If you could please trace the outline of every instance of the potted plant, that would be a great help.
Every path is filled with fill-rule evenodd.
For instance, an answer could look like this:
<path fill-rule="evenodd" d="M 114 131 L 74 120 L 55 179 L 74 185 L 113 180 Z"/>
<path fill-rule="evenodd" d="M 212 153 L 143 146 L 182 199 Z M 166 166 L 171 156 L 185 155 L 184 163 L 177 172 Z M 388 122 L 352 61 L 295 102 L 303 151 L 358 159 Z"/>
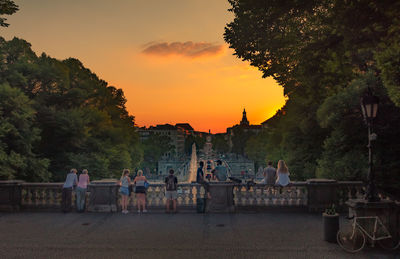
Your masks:
<path fill-rule="evenodd" d="M 329 242 L 336 243 L 337 238 L 336 240 L 337 233 L 339 229 L 339 215 L 336 211 L 335 205 L 333 203 L 332 205 L 329 209 L 328 207 L 323 214 L 323 222 L 324 236 L 324 240 Z"/>

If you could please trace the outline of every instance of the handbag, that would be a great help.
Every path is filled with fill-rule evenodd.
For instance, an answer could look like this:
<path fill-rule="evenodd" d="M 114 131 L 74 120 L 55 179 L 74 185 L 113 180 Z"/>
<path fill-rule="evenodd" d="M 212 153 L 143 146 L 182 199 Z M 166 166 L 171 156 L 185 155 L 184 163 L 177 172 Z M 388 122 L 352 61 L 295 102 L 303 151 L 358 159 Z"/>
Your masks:
<path fill-rule="evenodd" d="M 144 185 L 145 189 L 148 189 L 149 185 L 150 184 L 146 181 L 145 180 Z"/>

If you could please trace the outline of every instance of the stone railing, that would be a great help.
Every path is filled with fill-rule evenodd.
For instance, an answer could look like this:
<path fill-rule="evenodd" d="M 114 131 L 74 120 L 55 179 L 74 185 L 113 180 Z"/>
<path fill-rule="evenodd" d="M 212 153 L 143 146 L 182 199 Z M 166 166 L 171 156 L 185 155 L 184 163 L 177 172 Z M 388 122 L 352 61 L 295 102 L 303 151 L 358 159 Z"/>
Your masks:
<path fill-rule="evenodd" d="M 288 186 L 282 187 L 259 184 L 252 186 L 230 183 L 218 184 L 225 189 L 224 193 L 231 193 L 226 198 L 231 207 L 228 211 L 255 210 L 273 208 L 293 208 L 311 211 L 322 211 L 335 203 L 338 209 L 346 209 L 346 200 L 364 197 L 364 186 L 362 182 L 337 182 L 332 180 L 316 179 L 311 179 L 305 182 L 293 182 Z M 20 181 L 0 181 L 0 211 L 37 210 L 59 210 L 61 206 L 61 199 L 62 183 L 27 183 Z M 89 184 L 87 195 L 87 210 L 91 212 L 107 211 L 112 212 L 120 210 L 120 201 L 119 187 L 115 181 L 100 181 Z M 197 198 L 201 198 L 205 196 L 204 188 L 200 185 L 193 183 L 178 184 L 178 207 L 182 210 L 195 211 Z M 166 203 L 165 192 L 165 185 L 161 183 L 151 183 L 148 189 L 146 199 L 150 210 L 164 209 Z M 220 205 L 223 200 L 219 197 L 218 185 L 211 183 L 213 191 L 216 195 L 212 197 L 210 211 L 214 208 L 224 211 Z M 130 197 L 130 206 L 133 210 L 136 206 L 136 198 L 133 192 Z M 76 196 L 73 191 L 73 205 Z"/>
<path fill-rule="evenodd" d="M 182 184 L 178 184 L 177 194 L 178 192 L 177 206 L 182 210 L 196 210 L 196 202 L 197 198 L 204 197 L 204 189 L 201 185 L 193 183 L 186 183 Z M 165 184 L 150 184 L 147 190 L 146 199 L 146 203 L 149 209 L 164 209 L 166 205 L 165 190 Z M 136 208 L 136 202 L 135 193 L 132 193 L 130 197 L 130 207 Z"/>
<path fill-rule="evenodd" d="M 263 207 L 286 206 L 307 206 L 307 201 L 308 197 L 307 192 L 307 184 L 304 182 L 295 182 L 286 187 L 282 187 L 262 184 L 257 184 L 253 186 L 249 186 L 244 184 L 235 185 L 234 190 L 234 201 L 236 206 L 258 206 Z"/>
<path fill-rule="evenodd" d="M 21 201 L 20 205 L 22 210 L 44 210 L 61 209 L 61 203 L 62 183 L 22 183 L 20 187 L 21 187 Z M 73 207 L 75 204 L 75 191 L 72 193 Z"/>

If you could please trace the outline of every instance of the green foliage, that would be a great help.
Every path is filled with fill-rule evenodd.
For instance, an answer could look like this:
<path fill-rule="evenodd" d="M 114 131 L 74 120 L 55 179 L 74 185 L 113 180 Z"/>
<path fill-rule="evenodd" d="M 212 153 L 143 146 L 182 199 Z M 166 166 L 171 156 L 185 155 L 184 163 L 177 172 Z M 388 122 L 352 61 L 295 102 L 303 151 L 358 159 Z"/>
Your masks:
<path fill-rule="evenodd" d="M 257 168 L 261 166 L 264 167 L 266 166 L 266 160 L 269 149 L 268 148 L 268 139 L 267 132 L 264 132 L 257 135 L 250 137 L 248 141 L 246 143 L 245 149 L 245 153 L 249 159 L 255 162 L 255 168 Z"/>
<path fill-rule="evenodd" d="M 224 134 L 215 134 L 217 135 L 213 135 L 212 142 L 212 146 L 215 151 L 222 154 L 230 152 L 229 151 L 229 145 L 226 139 Z"/>
<path fill-rule="evenodd" d="M 0 85 L 0 179 L 25 179 L 30 181 L 47 180 L 50 176 L 47 170 L 49 163 L 49 159 L 39 158 L 34 152 L 34 147 L 40 139 L 40 130 L 34 126 L 35 112 L 33 108 L 33 102 L 18 89 L 10 87 L 9 85 L 4 83 Z"/>
<path fill-rule="evenodd" d="M 254 139 L 249 141 L 247 151 L 255 160 L 259 160 L 266 154 L 268 160 L 283 159 L 287 162 L 293 179 L 303 179 L 316 176 L 344 180 L 365 179 L 367 164 L 367 151 L 366 147 L 367 135 L 359 107 L 360 98 L 366 88 L 370 87 L 381 101 L 375 128 L 379 137 L 374 146 L 378 184 L 394 193 L 400 194 L 399 175 L 398 170 L 400 161 L 392 155 L 400 148 L 396 135 L 400 133 L 398 125 L 399 110 L 390 100 L 399 106 L 399 64 L 400 20 L 398 16 L 400 9 L 400 2 L 395 0 L 381 1 L 322 1 L 279 1 L 229 0 L 234 17 L 233 21 L 226 26 L 224 37 L 238 58 L 248 61 L 262 72 L 264 77 L 272 76 L 283 88 L 288 100 L 284 107 L 268 122 L 266 132 L 259 137 L 258 142 Z"/>
<path fill-rule="evenodd" d="M 150 134 L 148 138 L 142 142 L 142 146 L 144 153 L 143 160 L 139 167 L 144 168 L 148 168 L 152 173 L 157 167 L 157 163 L 165 153 L 174 151 L 175 147 L 171 143 L 171 138 L 165 135 L 155 134 Z"/>
<path fill-rule="evenodd" d="M 395 42 L 390 44 L 383 44 L 383 51 L 376 53 L 376 57 L 378 64 L 378 68 L 381 70 L 383 83 L 388 90 L 388 94 L 393 102 L 400 107 L 400 50 L 400 46 L 399 42 Z"/>
<path fill-rule="evenodd" d="M 11 0 L 0 0 L 0 15 L 11 15 L 16 12 L 18 11 L 18 6 Z M 0 27 L 7 27 L 10 25 L 4 21 L 8 19 L 1 17 L 0 18 Z"/>
<path fill-rule="evenodd" d="M 325 214 L 330 215 L 335 215 L 337 214 L 335 204 L 331 204 L 333 205 L 331 207 L 326 209 L 325 212 Z"/>
<path fill-rule="evenodd" d="M 190 135 L 185 138 L 184 147 L 185 153 L 186 155 L 190 155 L 192 151 L 192 147 L 193 143 L 195 143 L 197 152 L 199 152 L 199 150 L 203 148 L 206 142 L 206 139 L 207 138 L 196 135 Z"/>
<path fill-rule="evenodd" d="M 43 158 L 50 161 L 48 169 L 51 173 L 51 180 L 59 181 L 64 180 L 66 172 L 72 167 L 88 169 L 92 179 L 119 176 L 123 168 L 133 168 L 138 166 L 144 156 L 139 141 L 138 135 L 134 127 L 134 118 L 127 113 L 125 106 L 126 100 L 121 89 L 110 86 L 85 67 L 80 61 L 72 58 L 62 61 L 57 60 L 43 54 L 39 57 L 31 50 L 30 44 L 23 40 L 15 38 L 8 42 L 0 37 L 0 53 L 1 57 L 0 72 L 0 83 L 8 84 L 23 91 L 24 95 L 31 101 L 35 116 L 31 123 L 38 129 L 39 140 L 34 145 L 35 151 Z M 29 179 L 28 175 L 18 179 Z M 42 176 L 41 180 L 49 179 Z"/>
<path fill-rule="evenodd" d="M 247 141 L 253 136 L 255 135 L 255 134 L 249 131 L 247 131 L 241 127 L 234 127 L 232 130 L 232 134 L 233 134 L 231 138 L 232 144 L 232 150 L 230 150 L 234 153 L 242 155 L 245 155 L 245 149 Z"/>

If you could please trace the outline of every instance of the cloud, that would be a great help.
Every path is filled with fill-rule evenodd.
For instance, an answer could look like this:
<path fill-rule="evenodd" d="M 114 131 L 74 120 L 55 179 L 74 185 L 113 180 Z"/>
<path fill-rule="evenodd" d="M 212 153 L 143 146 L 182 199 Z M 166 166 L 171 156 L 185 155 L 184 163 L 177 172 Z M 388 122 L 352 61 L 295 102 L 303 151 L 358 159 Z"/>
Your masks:
<path fill-rule="evenodd" d="M 221 54 L 223 50 L 223 46 L 221 43 L 220 45 L 211 43 L 203 42 L 196 42 L 189 41 L 185 42 L 178 42 L 166 43 L 168 42 L 157 43 L 151 42 L 145 45 L 145 49 L 141 52 L 147 55 L 162 56 L 166 56 L 175 55 L 184 57 L 189 58 L 193 58 L 209 56 L 215 56 Z"/>

